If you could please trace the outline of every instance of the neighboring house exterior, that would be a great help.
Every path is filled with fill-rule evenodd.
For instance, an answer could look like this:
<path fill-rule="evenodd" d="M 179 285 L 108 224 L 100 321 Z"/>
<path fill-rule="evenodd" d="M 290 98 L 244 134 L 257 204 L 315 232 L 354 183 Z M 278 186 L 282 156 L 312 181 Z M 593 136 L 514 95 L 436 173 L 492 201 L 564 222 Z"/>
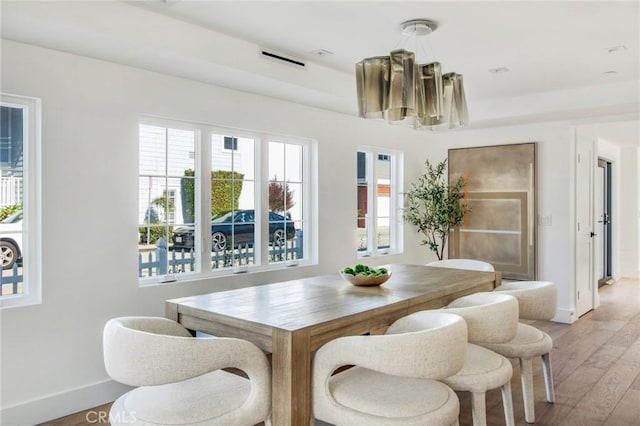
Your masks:
<path fill-rule="evenodd" d="M 139 223 L 144 225 L 148 213 L 149 208 L 155 209 L 158 216 L 163 223 L 165 219 L 169 225 L 189 223 L 189 218 L 185 218 L 185 199 L 182 195 L 181 179 L 185 174 L 185 170 L 194 170 L 195 147 L 192 131 L 172 135 L 170 158 L 166 162 L 168 179 L 152 177 L 152 175 L 159 176 L 164 174 L 166 152 L 157 148 L 158 138 L 164 138 L 164 128 L 149 126 L 141 126 L 140 133 L 140 169 L 150 171 L 150 175 L 147 180 L 140 178 L 138 199 L 140 200 L 138 208 Z M 238 149 L 237 138 L 219 135 L 214 135 L 211 140 L 212 160 L 215 170 L 232 170 L 233 162 L 242 162 L 242 153 Z M 166 194 L 170 208 L 168 212 L 161 206 L 153 204 L 153 200 L 163 198 Z M 242 197 L 239 206 L 243 208 Z"/>
<path fill-rule="evenodd" d="M 23 131 L 22 109 L 8 106 L 1 106 L 0 112 L 0 208 L 8 206 L 22 203 L 23 199 Z"/>

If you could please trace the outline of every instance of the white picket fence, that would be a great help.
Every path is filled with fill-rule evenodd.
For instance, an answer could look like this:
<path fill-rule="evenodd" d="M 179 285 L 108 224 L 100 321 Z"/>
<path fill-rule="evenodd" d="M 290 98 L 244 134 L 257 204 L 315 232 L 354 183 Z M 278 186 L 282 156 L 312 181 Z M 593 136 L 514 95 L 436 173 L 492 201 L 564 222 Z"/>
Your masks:
<path fill-rule="evenodd" d="M 13 205 L 20 204 L 24 201 L 22 200 L 23 188 L 23 177 L 17 177 L 9 176 L 7 177 L 0 177 L 0 207 L 8 206 Z"/>

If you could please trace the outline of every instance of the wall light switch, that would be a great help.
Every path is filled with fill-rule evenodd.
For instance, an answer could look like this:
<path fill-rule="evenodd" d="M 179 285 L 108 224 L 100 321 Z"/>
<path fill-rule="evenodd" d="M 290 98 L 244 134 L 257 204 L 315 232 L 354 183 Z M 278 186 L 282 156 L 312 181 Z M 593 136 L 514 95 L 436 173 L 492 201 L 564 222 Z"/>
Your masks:
<path fill-rule="evenodd" d="M 546 215 L 539 215 L 538 220 L 538 225 L 541 226 L 551 226 L 552 224 L 552 215 L 548 214 L 544 214 Z"/>

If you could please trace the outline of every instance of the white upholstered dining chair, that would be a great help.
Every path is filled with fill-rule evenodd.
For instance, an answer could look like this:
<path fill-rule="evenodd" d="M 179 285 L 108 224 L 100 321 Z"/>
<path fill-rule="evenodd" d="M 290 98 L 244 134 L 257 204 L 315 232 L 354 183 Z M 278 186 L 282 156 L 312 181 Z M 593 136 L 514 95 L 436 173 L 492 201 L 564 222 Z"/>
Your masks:
<path fill-rule="evenodd" d="M 497 344 L 482 344 L 486 347 L 509 358 L 519 358 L 521 380 L 523 395 L 526 423 L 535 423 L 533 373 L 532 359 L 541 356 L 547 401 L 551 403 L 555 402 L 555 396 L 550 354 L 553 345 L 551 337 L 546 333 L 530 325 L 519 323 L 516 337 L 509 342 Z M 520 319 L 535 320 L 550 320 L 555 316 L 557 307 L 557 288 L 554 283 L 547 281 L 518 281 L 506 283 L 495 289 L 496 293 L 513 295 L 518 301 L 519 305 Z"/>
<path fill-rule="evenodd" d="M 249 425 L 265 422 L 270 425 L 271 399 L 271 385 L 270 366 L 266 357 L 254 344 L 244 340 L 227 338 L 194 338 L 183 326 L 169 319 L 154 317 L 123 317 L 110 320 L 105 326 L 103 336 L 104 360 L 107 372 L 114 380 L 137 388 L 119 397 L 111 407 L 111 425 Z M 223 368 L 236 368 L 243 371 L 247 378 L 221 370 Z"/>
<path fill-rule="evenodd" d="M 394 322 L 384 335 L 340 337 L 325 344 L 315 354 L 312 373 L 313 412 L 316 419 L 336 425 L 399 425 L 458 425 L 459 402 L 455 392 L 437 380 L 456 374 L 464 363 L 467 341 L 466 324 L 460 316 L 452 314 L 429 312 L 417 318 L 405 317 Z M 344 371 L 333 374 L 338 368 L 352 365 Z"/>
<path fill-rule="evenodd" d="M 494 272 L 493 266 L 489 263 L 483 261 L 472 259 L 444 259 L 428 263 L 426 266 L 441 267 L 451 268 L 472 270 L 490 272 Z"/>
<path fill-rule="evenodd" d="M 471 392 L 472 417 L 474 426 L 486 426 L 486 394 L 488 390 L 500 388 L 502 394 L 505 422 L 507 426 L 515 425 L 510 382 L 513 374 L 511 362 L 507 358 L 478 345 L 482 343 L 503 343 L 511 340 L 515 337 L 518 326 L 518 302 L 513 296 L 491 292 L 482 292 L 473 294 L 456 299 L 445 308 L 446 312 L 462 316 L 466 321 L 469 341 L 464 366 L 456 375 L 441 380 L 455 391 Z M 412 315 L 422 315 L 418 313 Z"/>
<path fill-rule="evenodd" d="M 511 281 L 509 282 L 503 282 L 501 286 L 497 287 L 494 291 L 512 295 L 518 299 L 519 307 L 519 317 L 522 319 L 535 320 L 550 320 L 556 315 L 557 303 L 557 287 L 553 282 L 547 281 Z"/>

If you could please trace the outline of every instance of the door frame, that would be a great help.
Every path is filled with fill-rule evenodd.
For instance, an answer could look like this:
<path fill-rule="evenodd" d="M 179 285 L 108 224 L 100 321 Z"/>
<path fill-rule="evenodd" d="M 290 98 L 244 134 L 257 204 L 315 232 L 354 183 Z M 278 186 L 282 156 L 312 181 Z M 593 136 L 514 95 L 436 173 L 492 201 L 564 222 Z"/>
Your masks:
<path fill-rule="evenodd" d="M 602 199 L 604 206 L 605 216 L 603 219 L 596 217 L 596 223 L 602 223 L 601 220 L 605 221 L 603 228 L 604 235 L 600 236 L 604 248 L 603 253 L 604 259 L 593 259 L 597 262 L 603 262 L 603 273 L 602 277 L 596 277 L 598 280 L 598 287 L 600 287 L 613 278 L 613 227 L 611 221 L 613 215 L 612 188 L 612 175 L 613 162 L 599 155 L 597 168 L 604 168 L 604 188 L 596 188 L 596 191 L 603 190 Z M 594 206 L 597 214 L 598 206 Z"/>

